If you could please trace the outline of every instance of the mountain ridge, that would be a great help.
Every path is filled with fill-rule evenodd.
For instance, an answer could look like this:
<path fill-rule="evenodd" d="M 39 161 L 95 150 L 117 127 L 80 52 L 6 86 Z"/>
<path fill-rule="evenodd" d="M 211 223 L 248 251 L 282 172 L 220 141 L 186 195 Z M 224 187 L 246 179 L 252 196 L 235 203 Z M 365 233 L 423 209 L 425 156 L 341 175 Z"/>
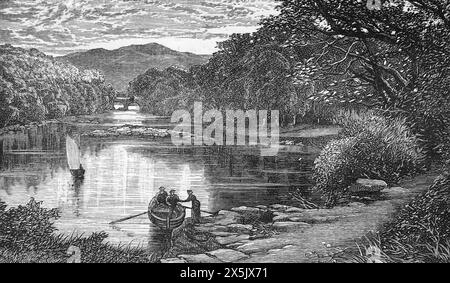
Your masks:
<path fill-rule="evenodd" d="M 157 43 L 150 43 L 141 45 L 130 45 L 111 50 L 101 48 L 97 48 L 84 51 L 67 54 L 63 56 L 55 57 L 59 60 L 67 61 L 81 69 L 96 69 L 103 73 L 106 82 L 110 84 L 117 90 L 123 92 L 127 89 L 129 82 L 139 75 L 144 73 L 151 68 L 155 68 L 159 70 L 163 70 L 169 67 L 176 67 L 186 70 L 195 65 L 200 65 L 206 63 L 211 56 L 209 55 L 201 55 L 188 52 L 180 52 Z"/>

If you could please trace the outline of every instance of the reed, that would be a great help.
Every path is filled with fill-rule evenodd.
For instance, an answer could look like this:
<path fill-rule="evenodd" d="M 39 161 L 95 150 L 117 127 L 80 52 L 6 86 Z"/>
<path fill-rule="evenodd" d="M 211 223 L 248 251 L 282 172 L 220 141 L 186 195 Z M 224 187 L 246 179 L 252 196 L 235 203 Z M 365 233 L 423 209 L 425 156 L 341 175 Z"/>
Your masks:
<path fill-rule="evenodd" d="M 31 262 L 44 263 L 55 262 L 60 263 L 68 261 L 71 255 L 67 253 L 69 247 L 73 246 L 79 249 L 81 262 L 86 263 L 126 263 L 130 262 L 145 263 L 158 261 L 160 258 L 156 257 L 141 247 L 134 247 L 130 245 L 114 245 L 106 242 L 108 235 L 104 232 L 97 232 L 87 236 L 80 234 L 65 235 L 59 234 L 57 230 L 53 225 L 53 221 L 59 217 L 59 212 L 55 209 L 47 209 L 42 207 L 42 202 L 37 202 L 32 198 L 28 204 L 16 207 L 7 208 L 6 204 L 0 200 L 0 262 L 13 262 L 24 263 Z"/>

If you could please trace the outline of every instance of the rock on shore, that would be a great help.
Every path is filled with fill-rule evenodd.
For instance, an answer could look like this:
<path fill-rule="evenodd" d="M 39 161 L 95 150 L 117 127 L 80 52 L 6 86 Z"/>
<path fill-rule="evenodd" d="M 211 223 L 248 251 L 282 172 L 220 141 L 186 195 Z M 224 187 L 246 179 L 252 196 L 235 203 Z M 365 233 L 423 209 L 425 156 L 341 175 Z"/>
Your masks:
<path fill-rule="evenodd" d="M 329 215 L 332 210 L 313 210 L 303 209 L 285 205 L 276 204 L 268 206 L 247 207 L 247 206 L 236 207 L 229 210 L 222 210 L 215 216 L 211 216 L 203 217 L 202 223 L 195 226 L 195 230 L 212 235 L 220 246 L 220 248 L 205 252 L 188 254 L 186 253 L 180 254 L 175 257 L 163 259 L 161 262 L 170 263 L 178 263 L 182 262 L 199 263 L 236 262 L 248 259 L 253 255 L 271 250 L 283 249 L 288 244 L 278 241 L 276 237 L 271 237 L 277 233 L 292 232 L 301 232 L 312 227 L 312 223 L 323 223 L 329 221 L 336 221 L 338 218 Z"/>
<path fill-rule="evenodd" d="M 351 193 L 375 193 L 387 188 L 388 187 L 387 183 L 381 180 L 369 179 L 365 179 L 359 178 L 361 179 L 357 179 L 356 183 L 350 186 L 349 191 Z"/>
<path fill-rule="evenodd" d="M 116 137 L 125 136 L 146 137 L 157 137 L 164 138 L 170 136 L 170 130 L 164 129 L 158 129 L 154 128 L 135 125 L 122 125 L 124 126 L 113 127 L 106 129 L 99 129 L 84 133 L 83 134 L 84 136 L 93 137 Z"/>

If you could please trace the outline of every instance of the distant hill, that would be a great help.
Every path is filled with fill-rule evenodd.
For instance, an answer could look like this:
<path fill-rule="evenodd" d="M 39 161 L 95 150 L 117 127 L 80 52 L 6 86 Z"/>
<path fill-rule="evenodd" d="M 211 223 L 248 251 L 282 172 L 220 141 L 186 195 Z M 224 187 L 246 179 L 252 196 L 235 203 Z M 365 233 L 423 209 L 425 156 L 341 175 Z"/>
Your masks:
<path fill-rule="evenodd" d="M 111 84 L 117 91 L 126 91 L 129 82 L 139 75 L 144 73 L 150 68 L 162 70 L 172 66 L 183 69 L 188 69 L 192 66 L 206 63 L 210 56 L 208 55 L 201 55 L 185 52 L 179 52 L 156 43 L 141 45 L 132 45 L 113 50 L 107 50 L 102 48 L 69 54 L 58 58 L 68 61 L 78 67 L 84 69 L 97 69 L 103 73 L 106 82 Z"/>
<path fill-rule="evenodd" d="M 0 45 L 0 127 L 15 124 L 23 124 L 48 119 L 61 118 L 68 115 L 78 115 L 98 113 L 106 111 L 112 108 L 116 93 L 110 85 L 106 84 L 101 73 L 95 70 L 80 70 L 71 64 L 57 60 L 53 56 L 48 56 L 36 49 L 26 49 L 14 47 L 10 45 Z"/>

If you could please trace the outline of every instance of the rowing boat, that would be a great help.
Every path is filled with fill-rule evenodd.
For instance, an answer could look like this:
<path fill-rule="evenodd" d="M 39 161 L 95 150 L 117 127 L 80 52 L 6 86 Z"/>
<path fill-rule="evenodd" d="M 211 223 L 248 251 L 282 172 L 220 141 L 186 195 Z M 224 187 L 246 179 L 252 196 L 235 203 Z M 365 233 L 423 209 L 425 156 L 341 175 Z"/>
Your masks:
<path fill-rule="evenodd" d="M 181 226 L 184 220 L 186 214 L 185 209 L 182 205 L 177 205 L 173 213 L 169 222 L 167 221 L 167 217 L 169 213 L 170 209 L 168 205 L 160 204 L 156 201 L 156 197 L 149 203 L 148 212 L 148 216 L 151 222 L 163 230 L 172 230 Z"/>

